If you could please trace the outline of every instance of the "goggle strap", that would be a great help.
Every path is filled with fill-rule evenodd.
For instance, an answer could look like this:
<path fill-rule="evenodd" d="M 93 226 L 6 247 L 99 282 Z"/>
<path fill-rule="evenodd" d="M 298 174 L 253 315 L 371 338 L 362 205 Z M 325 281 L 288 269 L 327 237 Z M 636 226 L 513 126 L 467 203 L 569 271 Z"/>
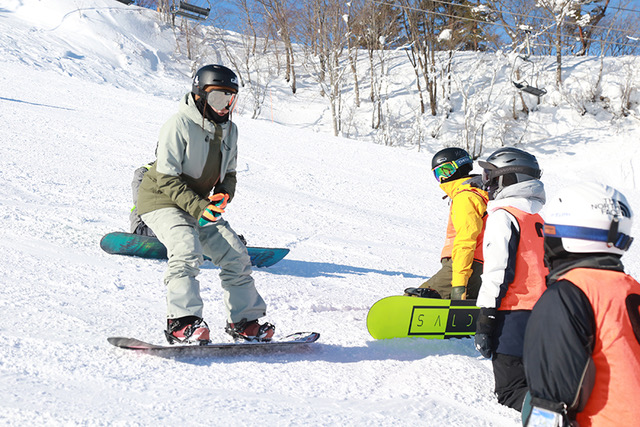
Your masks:
<path fill-rule="evenodd" d="M 538 179 L 541 177 L 541 170 L 525 166 L 508 166 L 497 169 L 488 171 L 488 180 L 501 176 L 512 173 L 523 173 Z"/>
<path fill-rule="evenodd" d="M 627 251 L 634 239 L 626 234 L 618 233 L 618 227 L 619 221 L 615 217 L 609 230 L 578 226 L 547 224 L 544 225 L 544 235 L 551 237 L 569 238 L 604 242 L 610 244 L 619 249 Z"/>
<path fill-rule="evenodd" d="M 465 164 L 472 163 L 472 159 L 468 156 L 463 157 L 456 160 L 445 162 L 433 168 L 432 167 L 432 171 L 438 170 L 440 168 L 444 165 L 448 164 L 452 164 L 457 168 Z"/>
<path fill-rule="evenodd" d="M 458 167 L 459 167 L 465 164 L 472 163 L 472 160 L 470 156 L 465 156 L 461 158 L 456 160 L 455 163 Z"/>

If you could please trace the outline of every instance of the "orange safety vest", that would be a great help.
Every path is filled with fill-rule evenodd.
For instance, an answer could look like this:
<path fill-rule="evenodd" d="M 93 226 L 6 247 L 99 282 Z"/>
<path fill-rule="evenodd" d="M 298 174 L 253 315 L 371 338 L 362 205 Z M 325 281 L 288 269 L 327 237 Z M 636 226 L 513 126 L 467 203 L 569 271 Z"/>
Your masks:
<path fill-rule="evenodd" d="M 632 403 L 640 393 L 640 299 L 640 284 L 630 276 L 622 272 L 584 268 L 575 268 L 557 279 L 569 281 L 582 290 L 590 301 L 595 316 L 596 334 L 592 356 L 596 371 L 595 376 L 595 383 L 584 409 L 578 413 L 576 418 L 580 426 L 631 426 L 640 424 L 640 405 Z M 632 324 L 632 317 L 636 325 L 635 333 Z"/>
<path fill-rule="evenodd" d="M 516 257 L 514 282 L 509 283 L 508 289 L 497 310 L 532 310 L 535 304 L 546 289 L 546 277 L 548 270 L 544 263 L 544 257 L 543 218 L 538 214 L 531 214 L 513 207 L 500 207 L 515 217 L 520 227 L 520 237 Z"/>
<path fill-rule="evenodd" d="M 444 246 L 441 252 L 441 258 L 451 258 L 453 249 L 454 242 L 456 235 L 456 231 L 453 225 L 451 211 L 450 209 L 448 220 Z M 487 215 L 485 214 L 483 218 L 483 223 L 481 231 L 476 239 L 476 247 L 474 253 L 474 260 L 483 262 L 483 242 L 484 230 L 486 223 Z M 486 194 L 478 190 L 474 187 L 469 186 L 469 188 L 457 192 L 456 195 L 461 192 L 468 191 L 478 195 L 484 201 L 485 205 L 488 201 Z"/>

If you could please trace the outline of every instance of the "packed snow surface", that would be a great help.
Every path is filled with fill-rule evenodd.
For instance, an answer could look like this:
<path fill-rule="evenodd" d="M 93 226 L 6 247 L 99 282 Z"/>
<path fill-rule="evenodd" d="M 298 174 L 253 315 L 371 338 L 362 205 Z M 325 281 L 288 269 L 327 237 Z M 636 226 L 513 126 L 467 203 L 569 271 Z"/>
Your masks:
<path fill-rule="evenodd" d="M 158 130 L 177 109 L 178 98 L 190 88 L 191 63 L 175 51 L 175 34 L 150 11 L 112 1 L 0 0 L 0 182 L 0 423 L 11 425 L 336 425 L 515 426 L 520 414 L 496 403 L 491 363 L 476 352 L 471 339 L 437 341 L 417 338 L 374 341 L 366 330 L 367 309 L 379 299 L 419 285 L 436 271 L 449 208 L 430 172 L 431 155 L 443 145 L 436 139 L 420 147 L 390 146 L 332 136 L 326 101 L 310 88 L 293 97 L 283 83 L 274 86 L 269 117 L 252 120 L 247 107 L 240 105 L 234 119 L 240 129 L 237 194 L 224 216 L 251 246 L 290 247 L 291 253 L 276 266 L 254 270 L 257 287 L 269 305 L 266 320 L 275 324 L 280 337 L 296 331 L 319 331 L 321 340 L 304 350 L 195 356 L 161 357 L 114 348 L 105 340 L 110 336 L 128 336 L 164 343 L 165 290 L 161 279 L 167 263 L 106 254 L 97 246 L 103 234 L 127 230 L 131 204 L 130 183 L 134 169 L 153 159 Z M 524 147 L 539 158 L 548 195 L 571 182 L 591 179 L 614 185 L 627 195 L 635 212 L 640 212 L 640 137 L 638 111 L 616 120 L 604 113 L 579 115 L 575 110 L 543 103 L 531 116 L 533 125 Z M 213 341 L 228 341 L 217 268 L 207 261 L 199 276 Z M 628 273 L 640 278 L 640 245 L 633 245 L 623 259 Z M 396 78 L 411 79 L 412 72 L 396 74 Z M 616 85 L 615 72 L 606 79 Z M 406 103 L 398 96 L 398 109 Z"/>

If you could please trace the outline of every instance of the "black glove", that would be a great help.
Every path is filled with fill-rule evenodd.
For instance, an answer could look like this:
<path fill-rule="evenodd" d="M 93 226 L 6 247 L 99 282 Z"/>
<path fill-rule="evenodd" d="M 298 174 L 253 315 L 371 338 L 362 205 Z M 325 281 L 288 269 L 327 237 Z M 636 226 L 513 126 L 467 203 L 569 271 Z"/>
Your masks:
<path fill-rule="evenodd" d="M 490 335 L 485 333 L 475 333 L 474 340 L 476 349 L 480 352 L 483 357 L 487 358 L 491 358 L 492 356 L 491 342 Z"/>
<path fill-rule="evenodd" d="M 474 339 L 476 349 L 480 352 L 483 357 L 487 358 L 491 358 L 493 353 L 492 337 L 491 336 L 495 326 L 497 309 L 493 308 L 481 308 L 479 317 L 476 323 L 476 333 Z"/>
<path fill-rule="evenodd" d="M 451 291 L 451 295 L 450 299 L 453 300 L 466 300 L 467 296 L 467 290 L 466 286 L 453 286 Z"/>
<path fill-rule="evenodd" d="M 404 292 L 404 296 L 410 296 L 426 298 L 430 298 L 441 299 L 440 294 L 435 290 L 431 288 L 424 288 L 418 287 L 420 288 L 406 288 Z"/>
<path fill-rule="evenodd" d="M 482 175 L 471 175 L 469 179 L 463 182 L 463 185 L 466 184 L 476 188 L 483 189 Z"/>

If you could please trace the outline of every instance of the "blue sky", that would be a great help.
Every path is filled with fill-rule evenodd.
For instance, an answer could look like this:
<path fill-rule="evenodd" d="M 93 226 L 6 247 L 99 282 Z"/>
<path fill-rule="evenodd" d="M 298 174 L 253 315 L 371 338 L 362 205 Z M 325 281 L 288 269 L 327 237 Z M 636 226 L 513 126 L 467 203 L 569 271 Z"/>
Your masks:
<path fill-rule="evenodd" d="M 229 30 L 238 30 L 234 16 L 234 11 L 237 7 L 232 0 L 187 0 L 189 3 L 206 8 L 210 7 L 212 10 L 212 16 L 217 16 L 222 20 L 217 24 Z M 620 12 L 634 14 L 640 20 L 640 0 L 612 0 L 608 7 L 608 15 L 612 15 L 617 12 L 617 8 L 625 9 Z"/>

